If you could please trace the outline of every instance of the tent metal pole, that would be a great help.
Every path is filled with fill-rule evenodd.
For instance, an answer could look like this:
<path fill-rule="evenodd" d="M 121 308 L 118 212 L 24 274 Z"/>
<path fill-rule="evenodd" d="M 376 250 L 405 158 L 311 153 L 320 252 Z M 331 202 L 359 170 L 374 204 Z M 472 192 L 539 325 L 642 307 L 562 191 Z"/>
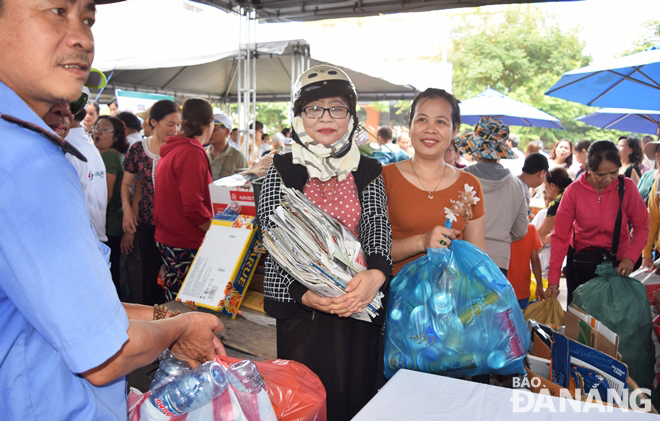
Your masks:
<path fill-rule="evenodd" d="M 238 70 L 238 100 L 239 136 L 241 140 L 245 155 L 250 163 L 254 162 L 257 154 L 256 147 L 255 130 L 254 123 L 251 129 L 249 124 L 255 122 L 256 116 L 256 11 L 252 8 L 240 8 Z"/>

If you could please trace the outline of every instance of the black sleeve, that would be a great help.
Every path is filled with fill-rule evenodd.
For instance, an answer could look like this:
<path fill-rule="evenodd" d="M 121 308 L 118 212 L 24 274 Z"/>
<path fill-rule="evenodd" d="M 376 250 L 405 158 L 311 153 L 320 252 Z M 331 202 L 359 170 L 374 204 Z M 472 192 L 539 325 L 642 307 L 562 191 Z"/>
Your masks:
<path fill-rule="evenodd" d="M 386 290 L 392 270 L 392 260 L 390 254 L 392 242 L 392 233 L 391 226 L 388 219 L 387 206 L 387 198 L 382 177 L 378 176 L 375 180 L 365 187 L 361 194 L 361 206 L 362 214 L 359 227 L 359 240 L 367 258 L 367 265 L 368 269 L 377 269 L 382 271 L 386 277 L 386 281 L 381 288 L 381 290 Z"/>
<path fill-rule="evenodd" d="M 291 275 L 278 265 L 276 261 L 268 254 L 265 261 L 264 292 L 266 297 L 282 302 L 286 302 L 295 301 L 306 309 L 311 310 L 310 308 L 302 305 L 302 295 L 308 290 L 301 283 L 296 281 Z M 269 217 L 281 202 L 282 194 L 281 188 L 282 181 L 276 168 L 271 164 L 264 179 L 259 198 L 257 212 L 262 231 L 267 227 L 274 226 Z"/>

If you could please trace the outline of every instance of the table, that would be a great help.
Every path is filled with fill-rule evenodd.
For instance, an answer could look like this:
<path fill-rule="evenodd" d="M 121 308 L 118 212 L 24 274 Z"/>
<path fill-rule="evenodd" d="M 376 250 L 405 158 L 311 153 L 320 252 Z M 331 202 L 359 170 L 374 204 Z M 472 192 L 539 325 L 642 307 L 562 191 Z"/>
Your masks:
<path fill-rule="evenodd" d="M 567 421 L 578 420 L 629 420 L 658 419 L 655 415 L 629 411 L 597 404 L 571 401 L 546 395 L 539 395 L 520 389 L 515 390 L 402 369 L 397 372 L 392 378 L 364 408 L 353 419 L 354 421 L 393 420 L 419 421 L 442 420 L 481 420 L 532 421 L 555 420 Z"/>

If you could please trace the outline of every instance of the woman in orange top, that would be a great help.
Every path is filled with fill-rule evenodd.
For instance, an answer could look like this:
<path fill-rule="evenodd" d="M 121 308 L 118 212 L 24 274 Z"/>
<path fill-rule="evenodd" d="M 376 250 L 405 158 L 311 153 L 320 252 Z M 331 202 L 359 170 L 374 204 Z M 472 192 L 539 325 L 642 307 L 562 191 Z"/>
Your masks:
<path fill-rule="evenodd" d="M 444 153 L 457 134 L 460 123 L 460 112 L 457 100 L 444 90 L 430 88 L 415 97 L 410 110 L 409 123 L 411 142 L 415 152 L 412 159 L 388 165 L 382 169 L 388 200 L 388 211 L 393 233 L 391 253 L 394 263 L 394 275 L 407 263 L 425 254 L 427 248 L 448 247 L 452 239 L 461 238 L 485 250 L 484 200 L 480 182 L 476 177 L 445 163 Z M 452 229 L 444 228 L 446 218 L 452 219 Z"/>

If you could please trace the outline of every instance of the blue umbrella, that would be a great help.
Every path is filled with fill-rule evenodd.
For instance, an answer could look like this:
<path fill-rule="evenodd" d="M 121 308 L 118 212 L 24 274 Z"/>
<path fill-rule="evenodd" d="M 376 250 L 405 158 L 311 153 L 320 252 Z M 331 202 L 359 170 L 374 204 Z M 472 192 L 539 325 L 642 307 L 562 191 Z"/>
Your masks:
<path fill-rule="evenodd" d="M 660 111 L 611 108 L 606 108 L 597 111 L 594 113 L 576 118 L 575 120 L 583 122 L 590 125 L 605 129 L 613 129 L 641 133 L 656 134 L 658 127 L 660 115 Z"/>
<path fill-rule="evenodd" d="M 514 100 L 493 89 L 488 88 L 473 98 L 460 102 L 461 119 L 463 123 L 476 124 L 481 117 L 493 117 L 498 119 L 507 125 L 544 127 L 558 129 L 564 129 L 559 120 L 551 115 L 531 106 L 519 101 Z"/>
<path fill-rule="evenodd" d="M 555 85 L 547 91 L 546 95 L 552 96 L 592 106 L 660 110 L 660 49 L 652 49 L 615 59 L 605 63 L 592 65 L 565 73 Z"/>

